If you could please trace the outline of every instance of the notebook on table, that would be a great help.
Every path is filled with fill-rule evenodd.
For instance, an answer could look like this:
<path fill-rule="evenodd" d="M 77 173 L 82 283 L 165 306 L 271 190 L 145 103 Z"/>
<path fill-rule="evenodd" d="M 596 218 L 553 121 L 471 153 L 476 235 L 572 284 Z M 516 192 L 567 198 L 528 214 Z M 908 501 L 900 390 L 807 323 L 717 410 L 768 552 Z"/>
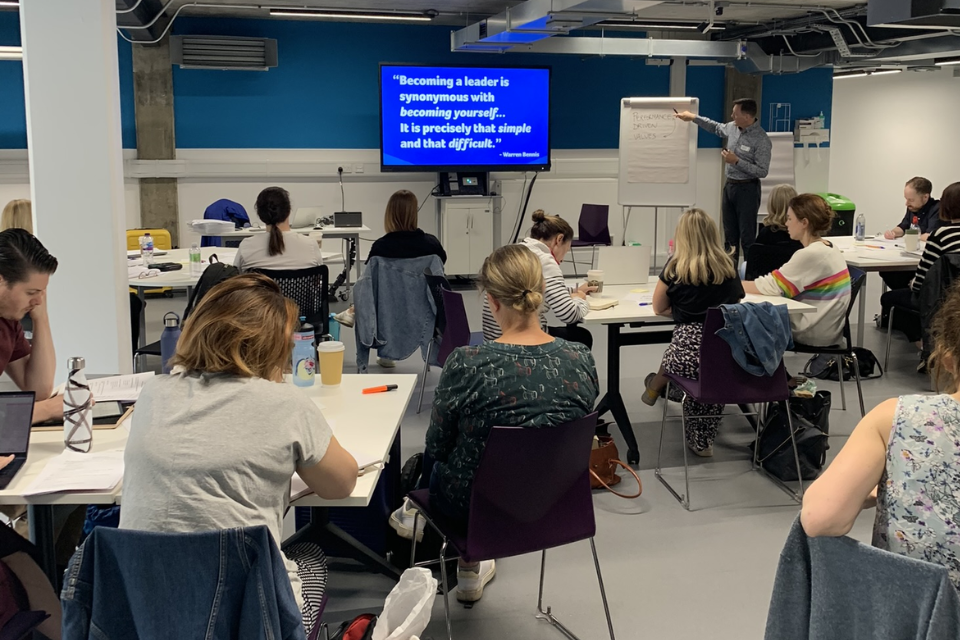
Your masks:
<path fill-rule="evenodd" d="M 0 490 L 5 489 L 26 462 L 29 445 L 32 420 L 35 398 L 34 392 L 0 392 L 0 457 L 14 456 L 13 460 L 0 471 Z"/>

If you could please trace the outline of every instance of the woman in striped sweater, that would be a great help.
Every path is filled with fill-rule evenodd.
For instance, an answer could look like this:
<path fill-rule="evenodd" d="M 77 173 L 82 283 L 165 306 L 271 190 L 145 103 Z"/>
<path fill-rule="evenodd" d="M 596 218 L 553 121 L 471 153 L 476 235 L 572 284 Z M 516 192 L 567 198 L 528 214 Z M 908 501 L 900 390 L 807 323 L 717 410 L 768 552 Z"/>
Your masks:
<path fill-rule="evenodd" d="M 532 214 L 533 225 L 529 236 L 520 243 L 536 255 L 541 263 L 545 285 L 544 302 L 540 312 L 540 325 L 552 336 L 580 343 L 592 349 L 593 335 L 586 329 L 575 325 L 583 320 L 589 310 L 585 295 L 596 288 L 584 285 L 572 290 L 567 287 L 559 265 L 571 247 L 574 233 L 570 225 L 559 216 L 546 215 L 543 210 L 537 210 Z M 483 304 L 483 332 L 485 341 L 493 341 L 501 336 L 501 331 L 485 298 Z M 561 327 L 547 326 L 546 310 L 552 310 L 557 319 L 566 326 Z"/>
<path fill-rule="evenodd" d="M 960 252 L 960 181 L 945 188 L 941 197 L 939 215 L 942 224 L 930 234 L 925 244 L 921 259 L 910 287 L 905 289 L 894 289 L 881 295 L 881 305 L 885 307 L 898 306 L 911 306 L 919 311 L 919 294 L 927 272 L 940 257 L 947 254 Z M 922 331 L 919 314 L 896 314 L 895 328 L 902 330 L 910 341 L 915 343 L 921 348 Z M 918 371 L 923 372 L 926 363 L 921 362 Z"/>
<path fill-rule="evenodd" d="M 765 295 L 777 295 L 800 300 L 817 308 L 817 313 L 790 315 L 794 341 L 811 346 L 835 346 L 841 342 L 851 290 L 850 278 L 846 263 L 840 251 L 821 236 L 831 228 L 834 213 L 823 198 L 815 194 L 801 194 L 790 201 L 786 219 L 786 226 L 790 237 L 803 245 L 785 265 L 766 276 L 743 283 L 744 292 Z"/>

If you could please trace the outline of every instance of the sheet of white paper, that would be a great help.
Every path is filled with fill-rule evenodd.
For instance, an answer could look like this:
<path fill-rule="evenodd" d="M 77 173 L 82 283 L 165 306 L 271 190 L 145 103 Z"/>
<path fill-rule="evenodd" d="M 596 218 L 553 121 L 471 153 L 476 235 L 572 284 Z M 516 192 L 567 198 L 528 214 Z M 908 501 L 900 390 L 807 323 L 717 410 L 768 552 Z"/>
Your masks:
<path fill-rule="evenodd" d="M 358 451 L 349 451 L 358 462 L 358 475 L 363 475 L 364 469 L 383 461 L 380 457 L 375 456 Z M 291 479 L 291 491 L 290 489 L 291 501 L 312 493 L 312 492 L 296 472 Z"/>
<path fill-rule="evenodd" d="M 151 371 L 147 373 L 135 374 L 99 378 L 88 381 L 91 392 L 96 401 L 119 401 L 132 402 L 138 399 L 143 386 L 154 375 Z"/>
<path fill-rule="evenodd" d="M 38 476 L 27 488 L 24 494 L 28 496 L 70 491 L 109 491 L 115 488 L 122 479 L 124 469 L 123 450 L 88 453 L 84 454 L 66 450 L 59 456 L 50 460 Z"/>
<path fill-rule="evenodd" d="M 631 112 L 631 118 L 628 125 L 629 131 L 624 142 L 626 146 L 627 177 L 629 183 L 672 183 L 683 184 L 689 181 L 689 137 L 692 126 L 677 119 L 672 109 L 659 107 L 634 106 Z"/>
<path fill-rule="evenodd" d="M 894 247 L 887 249 L 879 249 L 859 248 L 857 254 L 862 258 L 881 261 L 889 261 L 898 262 L 904 260 L 903 252 L 899 251 Z"/>
<path fill-rule="evenodd" d="M 629 300 L 634 302 L 647 304 L 652 303 L 653 294 L 648 292 L 649 293 L 631 293 L 626 296 L 626 300 Z"/>

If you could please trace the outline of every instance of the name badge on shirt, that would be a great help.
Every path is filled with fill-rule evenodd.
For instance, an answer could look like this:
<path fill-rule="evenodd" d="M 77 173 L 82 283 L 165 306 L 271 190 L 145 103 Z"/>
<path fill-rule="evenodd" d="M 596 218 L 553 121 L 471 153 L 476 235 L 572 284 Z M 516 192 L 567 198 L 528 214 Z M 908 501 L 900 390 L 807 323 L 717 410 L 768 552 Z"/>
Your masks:
<path fill-rule="evenodd" d="M 740 145 L 740 149 L 743 151 L 748 152 L 752 149 L 748 146 L 744 145 Z"/>

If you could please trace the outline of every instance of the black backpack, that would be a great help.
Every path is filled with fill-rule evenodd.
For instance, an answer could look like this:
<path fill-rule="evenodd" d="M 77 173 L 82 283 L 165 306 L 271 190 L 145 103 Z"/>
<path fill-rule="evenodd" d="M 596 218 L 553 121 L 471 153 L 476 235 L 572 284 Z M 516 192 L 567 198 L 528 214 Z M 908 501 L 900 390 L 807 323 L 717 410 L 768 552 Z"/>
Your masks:
<path fill-rule="evenodd" d="M 203 272 L 197 284 L 194 288 L 184 313 L 183 320 L 186 320 L 200 301 L 205 296 L 207 292 L 218 284 L 228 279 L 240 274 L 238 268 L 232 265 L 220 262 L 214 253 L 210 259 L 210 264 Z"/>

